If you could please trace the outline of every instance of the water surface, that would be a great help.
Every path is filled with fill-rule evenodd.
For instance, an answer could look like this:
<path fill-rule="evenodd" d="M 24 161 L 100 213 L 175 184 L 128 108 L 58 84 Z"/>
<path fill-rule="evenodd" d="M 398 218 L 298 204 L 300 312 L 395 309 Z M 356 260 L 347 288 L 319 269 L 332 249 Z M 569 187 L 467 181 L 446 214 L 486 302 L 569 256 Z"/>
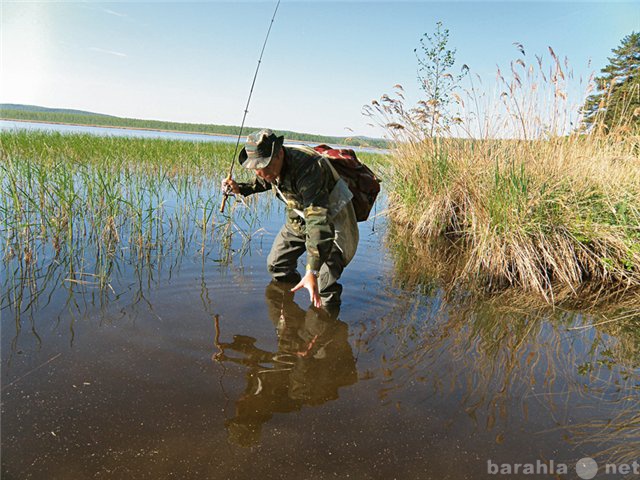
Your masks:
<path fill-rule="evenodd" d="M 255 220 L 238 206 L 233 216 L 236 226 L 229 247 L 223 249 L 220 236 L 201 238 L 195 225 L 183 225 L 185 235 L 166 236 L 164 242 L 140 257 L 123 241 L 110 266 L 108 287 L 100 289 L 91 274 L 97 271 L 96 253 L 89 245 L 73 268 L 48 247 L 38 254 L 39 267 L 28 276 L 20 267 L 20 258 L 5 258 L 2 267 L 2 477 L 8 479 L 149 478 L 254 478 L 463 479 L 492 478 L 490 464 L 566 463 L 571 470 L 560 478 L 576 478 L 575 462 L 584 457 L 621 462 L 637 459 L 640 442 L 632 423 L 638 421 L 637 400 L 639 345 L 635 332 L 609 326 L 583 327 L 604 320 L 576 312 L 526 308 L 504 308 L 465 301 L 465 295 L 450 295 L 438 281 L 414 283 L 407 274 L 407 239 L 392 238 L 382 216 L 360 224 L 361 243 L 356 257 L 343 275 L 343 306 L 336 318 L 310 307 L 306 291 L 292 296 L 280 285 L 272 285 L 266 270 L 266 255 L 282 221 L 283 208 L 264 195 Z"/>

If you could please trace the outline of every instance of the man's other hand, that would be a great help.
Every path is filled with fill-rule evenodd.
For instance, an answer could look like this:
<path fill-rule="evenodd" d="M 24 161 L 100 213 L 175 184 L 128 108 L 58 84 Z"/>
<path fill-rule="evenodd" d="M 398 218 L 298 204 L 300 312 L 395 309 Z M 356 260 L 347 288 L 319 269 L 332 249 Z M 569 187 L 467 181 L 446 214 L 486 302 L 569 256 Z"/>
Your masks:
<path fill-rule="evenodd" d="M 307 272 L 298 284 L 291 289 L 292 292 L 295 292 L 305 287 L 309 292 L 311 301 L 313 305 L 317 308 L 321 308 L 322 306 L 321 298 L 319 293 L 316 276 L 312 272 Z"/>

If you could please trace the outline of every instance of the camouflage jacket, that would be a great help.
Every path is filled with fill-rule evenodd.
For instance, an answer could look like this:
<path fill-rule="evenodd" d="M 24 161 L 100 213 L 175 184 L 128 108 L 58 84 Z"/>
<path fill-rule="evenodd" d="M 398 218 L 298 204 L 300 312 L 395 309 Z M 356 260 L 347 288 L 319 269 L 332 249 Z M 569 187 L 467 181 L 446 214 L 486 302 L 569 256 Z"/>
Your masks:
<path fill-rule="evenodd" d="M 244 196 L 277 188 L 282 194 L 287 205 L 287 224 L 294 232 L 305 236 L 305 242 L 307 254 L 307 270 L 318 270 L 327 257 L 331 249 L 335 234 L 333 225 L 329 218 L 329 196 L 336 182 L 330 169 L 320 156 L 296 149 L 283 147 L 285 152 L 283 165 L 279 178 L 273 185 L 258 176 L 253 183 L 239 183 L 240 193 Z M 303 211 L 304 219 L 297 214 L 295 210 Z"/>

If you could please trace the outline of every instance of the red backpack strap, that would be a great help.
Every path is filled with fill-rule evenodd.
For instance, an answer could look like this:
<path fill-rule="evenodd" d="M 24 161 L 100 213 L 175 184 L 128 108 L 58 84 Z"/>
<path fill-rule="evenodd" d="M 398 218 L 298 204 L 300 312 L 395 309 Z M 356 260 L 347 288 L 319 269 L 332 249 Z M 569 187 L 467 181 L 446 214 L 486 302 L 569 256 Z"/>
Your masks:
<path fill-rule="evenodd" d="M 315 151 L 319 153 L 335 159 L 339 158 L 344 159 L 357 160 L 354 150 L 350 149 L 343 149 L 333 148 L 325 144 L 321 144 L 313 147 Z"/>
<path fill-rule="evenodd" d="M 324 144 L 320 144 L 312 148 L 315 150 L 315 151 L 321 154 L 323 154 L 328 151 L 332 149 L 331 148 L 329 145 Z"/>

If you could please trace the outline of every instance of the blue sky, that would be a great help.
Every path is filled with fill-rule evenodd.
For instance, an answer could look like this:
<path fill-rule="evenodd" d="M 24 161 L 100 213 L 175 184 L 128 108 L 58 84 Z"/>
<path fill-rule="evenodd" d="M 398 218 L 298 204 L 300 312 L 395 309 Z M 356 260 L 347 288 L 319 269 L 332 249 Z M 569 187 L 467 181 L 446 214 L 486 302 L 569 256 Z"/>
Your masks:
<path fill-rule="evenodd" d="M 624 36 L 640 29 L 640 2 L 370 2 L 282 1 L 264 57 L 247 119 L 247 125 L 344 136 L 352 134 L 379 135 L 380 131 L 367 126 L 369 120 L 361 115 L 361 107 L 401 83 L 412 102 L 419 98 L 414 49 L 423 33 L 433 31 L 437 20 L 450 30 L 450 46 L 457 49 L 458 65 L 466 64 L 484 79 L 484 88 L 491 91 L 497 64 L 504 69 L 519 55 L 513 43 L 523 43 L 528 58 L 533 60 L 533 54 L 546 54 L 548 46 L 569 59 L 576 82 L 601 68 Z M 1 1 L 0 102 L 78 109 L 138 118 L 239 125 L 261 48 L 276 2 L 88 2 Z"/>

